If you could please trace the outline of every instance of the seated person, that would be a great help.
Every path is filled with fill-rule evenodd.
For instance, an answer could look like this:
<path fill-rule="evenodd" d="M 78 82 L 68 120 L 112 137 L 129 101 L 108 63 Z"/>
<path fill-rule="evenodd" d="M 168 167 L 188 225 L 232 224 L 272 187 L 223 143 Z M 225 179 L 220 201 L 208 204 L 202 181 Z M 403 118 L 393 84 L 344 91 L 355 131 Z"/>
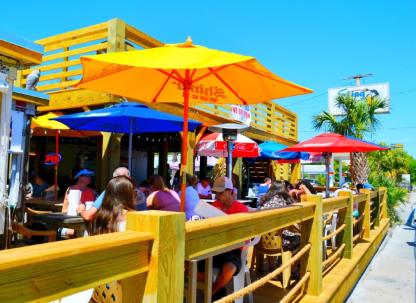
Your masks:
<path fill-rule="evenodd" d="M 187 185 L 186 183 L 185 202 L 185 209 L 186 221 L 190 220 L 193 216 L 198 215 L 193 211 L 200 200 L 197 192 L 193 186 L 193 185 L 195 181 L 195 177 L 190 175 L 191 174 L 186 174 L 186 179 Z M 181 192 L 178 192 L 179 196 L 181 196 Z"/>
<path fill-rule="evenodd" d="M 149 182 L 151 189 L 152 193 L 147 197 L 146 204 L 148 209 L 160 210 L 173 211 L 179 211 L 180 207 L 180 199 L 178 195 L 175 191 L 168 188 L 165 184 L 162 177 L 159 175 L 154 175 L 149 178 Z"/>
<path fill-rule="evenodd" d="M 100 208 L 103 202 L 104 197 L 106 191 L 104 190 L 98 197 L 91 208 L 87 210 L 84 204 L 80 204 L 77 211 L 84 219 L 84 220 L 91 221 L 93 220 L 97 212 Z M 113 174 L 113 178 L 119 176 L 123 176 L 130 177 L 130 172 L 127 168 L 123 167 L 119 167 L 114 170 Z M 141 194 L 137 195 L 136 205 L 136 209 L 139 210 L 138 208 L 145 208 L 145 196 L 144 198 Z M 140 201 L 142 201 L 142 204 L 140 204 Z"/>
<path fill-rule="evenodd" d="M 309 181 L 305 180 L 301 180 L 295 185 L 295 189 L 291 190 L 289 193 L 289 194 L 295 201 L 300 202 L 301 200 L 301 196 L 304 195 L 316 194 L 316 191 Z"/>
<path fill-rule="evenodd" d="M 268 178 L 265 178 L 263 183 L 258 186 L 257 187 L 258 194 L 259 196 L 263 195 L 269 191 L 269 189 L 272 184 L 272 179 Z"/>
<path fill-rule="evenodd" d="M 88 187 L 91 181 L 91 176 L 95 173 L 86 169 L 83 169 L 77 173 L 74 178 L 76 182 L 76 184 L 68 188 L 66 192 L 63 204 L 62 211 L 64 213 L 68 212 L 69 204 L 69 194 L 71 190 L 78 190 L 82 192 L 80 197 L 79 204 L 84 204 L 90 201 L 94 201 L 96 197 L 96 194 L 94 190 Z"/>
<path fill-rule="evenodd" d="M 217 300 L 226 295 L 226 291 L 225 286 L 230 282 L 234 275 L 237 275 L 242 266 L 241 261 L 241 249 L 237 249 L 220 254 L 213 257 L 213 266 L 221 270 L 212 286 L 213 301 Z M 235 200 L 232 193 L 234 187 L 232 182 L 229 178 L 221 176 L 217 178 L 214 183 L 212 190 L 216 195 L 216 200 L 212 205 L 217 208 L 228 214 L 244 213 L 248 212 L 248 208 L 243 204 Z M 201 274 L 204 270 L 204 262 L 198 262 L 198 270 L 200 273 L 199 279 L 203 279 Z"/>
<path fill-rule="evenodd" d="M 35 181 L 33 185 L 32 186 L 33 188 L 31 197 L 38 198 L 43 198 L 45 195 L 45 191 L 51 186 L 46 182 L 47 178 L 46 175 L 42 174 L 43 173 L 38 173 L 35 177 Z"/>
<path fill-rule="evenodd" d="M 212 194 L 209 177 L 205 176 L 206 177 L 201 178 L 200 182 L 197 185 L 197 190 L 198 194 L 201 199 L 210 199 L 212 198 Z"/>

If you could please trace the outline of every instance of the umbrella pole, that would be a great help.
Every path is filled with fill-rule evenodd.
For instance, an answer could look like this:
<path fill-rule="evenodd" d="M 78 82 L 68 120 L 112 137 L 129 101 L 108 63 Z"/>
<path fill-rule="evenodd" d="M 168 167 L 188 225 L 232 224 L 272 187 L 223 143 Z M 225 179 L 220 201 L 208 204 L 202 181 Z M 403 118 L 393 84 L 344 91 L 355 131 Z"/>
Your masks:
<path fill-rule="evenodd" d="M 232 180 L 232 149 L 233 142 L 231 141 L 227 141 L 227 151 L 228 155 L 227 160 L 227 175 L 230 180 Z"/>
<path fill-rule="evenodd" d="M 189 100 L 189 91 L 191 87 L 192 83 L 189 76 L 189 70 L 185 70 L 185 80 L 183 84 L 184 86 L 184 110 L 183 133 L 182 137 L 181 156 L 181 187 L 180 185 L 181 192 L 180 211 L 183 212 L 185 211 L 186 183 L 187 159 L 187 155 L 188 133 L 188 122 Z"/>
<path fill-rule="evenodd" d="M 128 167 L 130 171 L 130 174 L 132 174 L 132 145 L 133 127 L 133 121 L 131 117 L 130 119 L 130 123 L 129 138 L 128 155 Z"/>
<path fill-rule="evenodd" d="M 326 185 L 325 183 L 326 187 L 325 196 L 327 199 L 330 195 L 329 185 L 330 181 L 329 170 L 330 170 L 329 165 L 330 167 L 330 161 L 331 153 L 327 152 L 329 153 L 324 153 L 325 160 L 326 172 Z"/>
<path fill-rule="evenodd" d="M 54 198 L 56 202 L 58 199 L 58 192 L 57 188 L 58 178 L 58 161 L 56 161 L 55 166 L 54 185 Z M 58 160 L 59 146 L 59 130 L 56 130 L 55 137 L 55 145 L 56 151 L 55 149 L 56 157 L 55 159 Z"/>

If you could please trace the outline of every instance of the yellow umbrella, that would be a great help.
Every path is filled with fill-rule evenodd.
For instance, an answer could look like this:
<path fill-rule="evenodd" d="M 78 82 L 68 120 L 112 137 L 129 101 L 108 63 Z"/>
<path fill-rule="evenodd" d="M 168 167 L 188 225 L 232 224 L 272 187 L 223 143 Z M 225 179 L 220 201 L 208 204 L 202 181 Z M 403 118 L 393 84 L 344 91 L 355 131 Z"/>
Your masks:
<path fill-rule="evenodd" d="M 49 120 L 61 116 L 55 113 L 50 112 L 48 113 L 31 119 L 31 128 L 33 131 L 33 135 L 40 136 L 56 136 L 57 130 L 60 136 L 67 137 L 81 137 L 79 138 L 85 137 L 98 136 L 102 134 L 100 132 L 88 131 L 84 131 L 72 130 L 64 124 L 57 121 Z"/>
<path fill-rule="evenodd" d="M 82 137 L 97 136 L 101 134 L 98 132 L 86 131 L 82 131 L 72 130 L 64 124 L 55 120 L 49 120 L 61 116 L 54 113 L 50 112 L 48 113 L 31 119 L 31 129 L 33 130 L 33 134 L 41 136 L 43 135 L 50 136 L 55 136 L 55 154 L 58 155 L 59 151 L 59 135 L 67 137 Z M 57 189 L 58 167 L 58 162 L 56 162 L 54 166 L 55 166 L 54 186 L 55 196 L 55 200 L 57 200 Z"/>
<path fill-rule="evenodd" d="M 312 90 L 290 82 L 275 75 L 260 64 L 255 58 L 193 45 L 189 38 L 184 44 L 175 44 L 154 48 L 135 51 L 110 53 L 106 54 L 82 57 L 81 61 L 83 66 L 83 78 L 77 86 L 83 88 L 106 92 L 147 102 L 184 102 L 184 119 L 181 163 L 182 172 L 186 170 L 186 145 L 188 133 L 188 108 L 190 103 L 239 104 L 248 104 L 261 103 L 274 99 L 310 93 Z M 184 211 L 185 185 L 185 177 L 182 173 L 181 196 L 181 211 Z"/>

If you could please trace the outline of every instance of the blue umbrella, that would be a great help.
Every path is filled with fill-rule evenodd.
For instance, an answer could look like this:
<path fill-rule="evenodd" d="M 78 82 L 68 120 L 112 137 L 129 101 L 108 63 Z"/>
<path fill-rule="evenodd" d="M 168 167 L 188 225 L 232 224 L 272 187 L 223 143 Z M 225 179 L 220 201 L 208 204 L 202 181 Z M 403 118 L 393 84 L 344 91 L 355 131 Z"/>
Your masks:
<path fill-rule="evenodd" d="M 309 159 L 309 153 L 303 152 L 283 152 L 279 151 L 287 147 L 287 146 L 284 145 L 273 141 L 266 141 L 266 142 L 259 144 L 260 150 L 261 148 L 260 157 L 269 159 L 278 160 L 305 160 Z"/>
<path fill-rule="evenodd" d="M 175 132 L 182 131 L 183 118 L 151 109 L 143 105 L 131 102 L 124 102 L 119 104 L 101 109 L 61 116 L 53 119 L 63 123 L 72 129 L 79 130 L 104 131 L 104 132 L 129 133 L 129 155 L 128 164 L 130 170 L 131 168 L 132 146 L 132 135 L 137 133 L 156 132 Z M 189 130 L 193 131 L 198 126 L 202 123 L 189 119 Z"/>

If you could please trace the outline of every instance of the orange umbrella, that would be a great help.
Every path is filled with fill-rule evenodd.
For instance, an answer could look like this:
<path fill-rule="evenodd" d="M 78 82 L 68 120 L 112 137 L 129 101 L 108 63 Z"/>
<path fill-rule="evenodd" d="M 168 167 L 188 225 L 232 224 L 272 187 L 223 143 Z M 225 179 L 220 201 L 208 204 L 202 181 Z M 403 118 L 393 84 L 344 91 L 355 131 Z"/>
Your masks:
<path fill-rule="evenodd" d="M 255 58 L 193 45 L 189 38 L 184 44 L 165 45 L 160 47 L 135 51 L 110 53 L 99 55 L 81 57 L 83 68 L 83 77 L 77 87 L 106 92 L 147 102 L 166 102 L 175 103 L 182 102 L 184 106 L 184 115 L 181 166 L 182 171 L 186 171 L 187 162 L 188 120 L 188 114 L 189 104 L 202 103 L 227 104 L 250 104 L 266 102 L 274 99 L 310 93 L 311 90 L 288 81 L 275 75 L 260 64 Z M 182 174 L 181 194 L 181 211 L 184 211 L 185 189 L 186 185 L 185 174 Z"/>

